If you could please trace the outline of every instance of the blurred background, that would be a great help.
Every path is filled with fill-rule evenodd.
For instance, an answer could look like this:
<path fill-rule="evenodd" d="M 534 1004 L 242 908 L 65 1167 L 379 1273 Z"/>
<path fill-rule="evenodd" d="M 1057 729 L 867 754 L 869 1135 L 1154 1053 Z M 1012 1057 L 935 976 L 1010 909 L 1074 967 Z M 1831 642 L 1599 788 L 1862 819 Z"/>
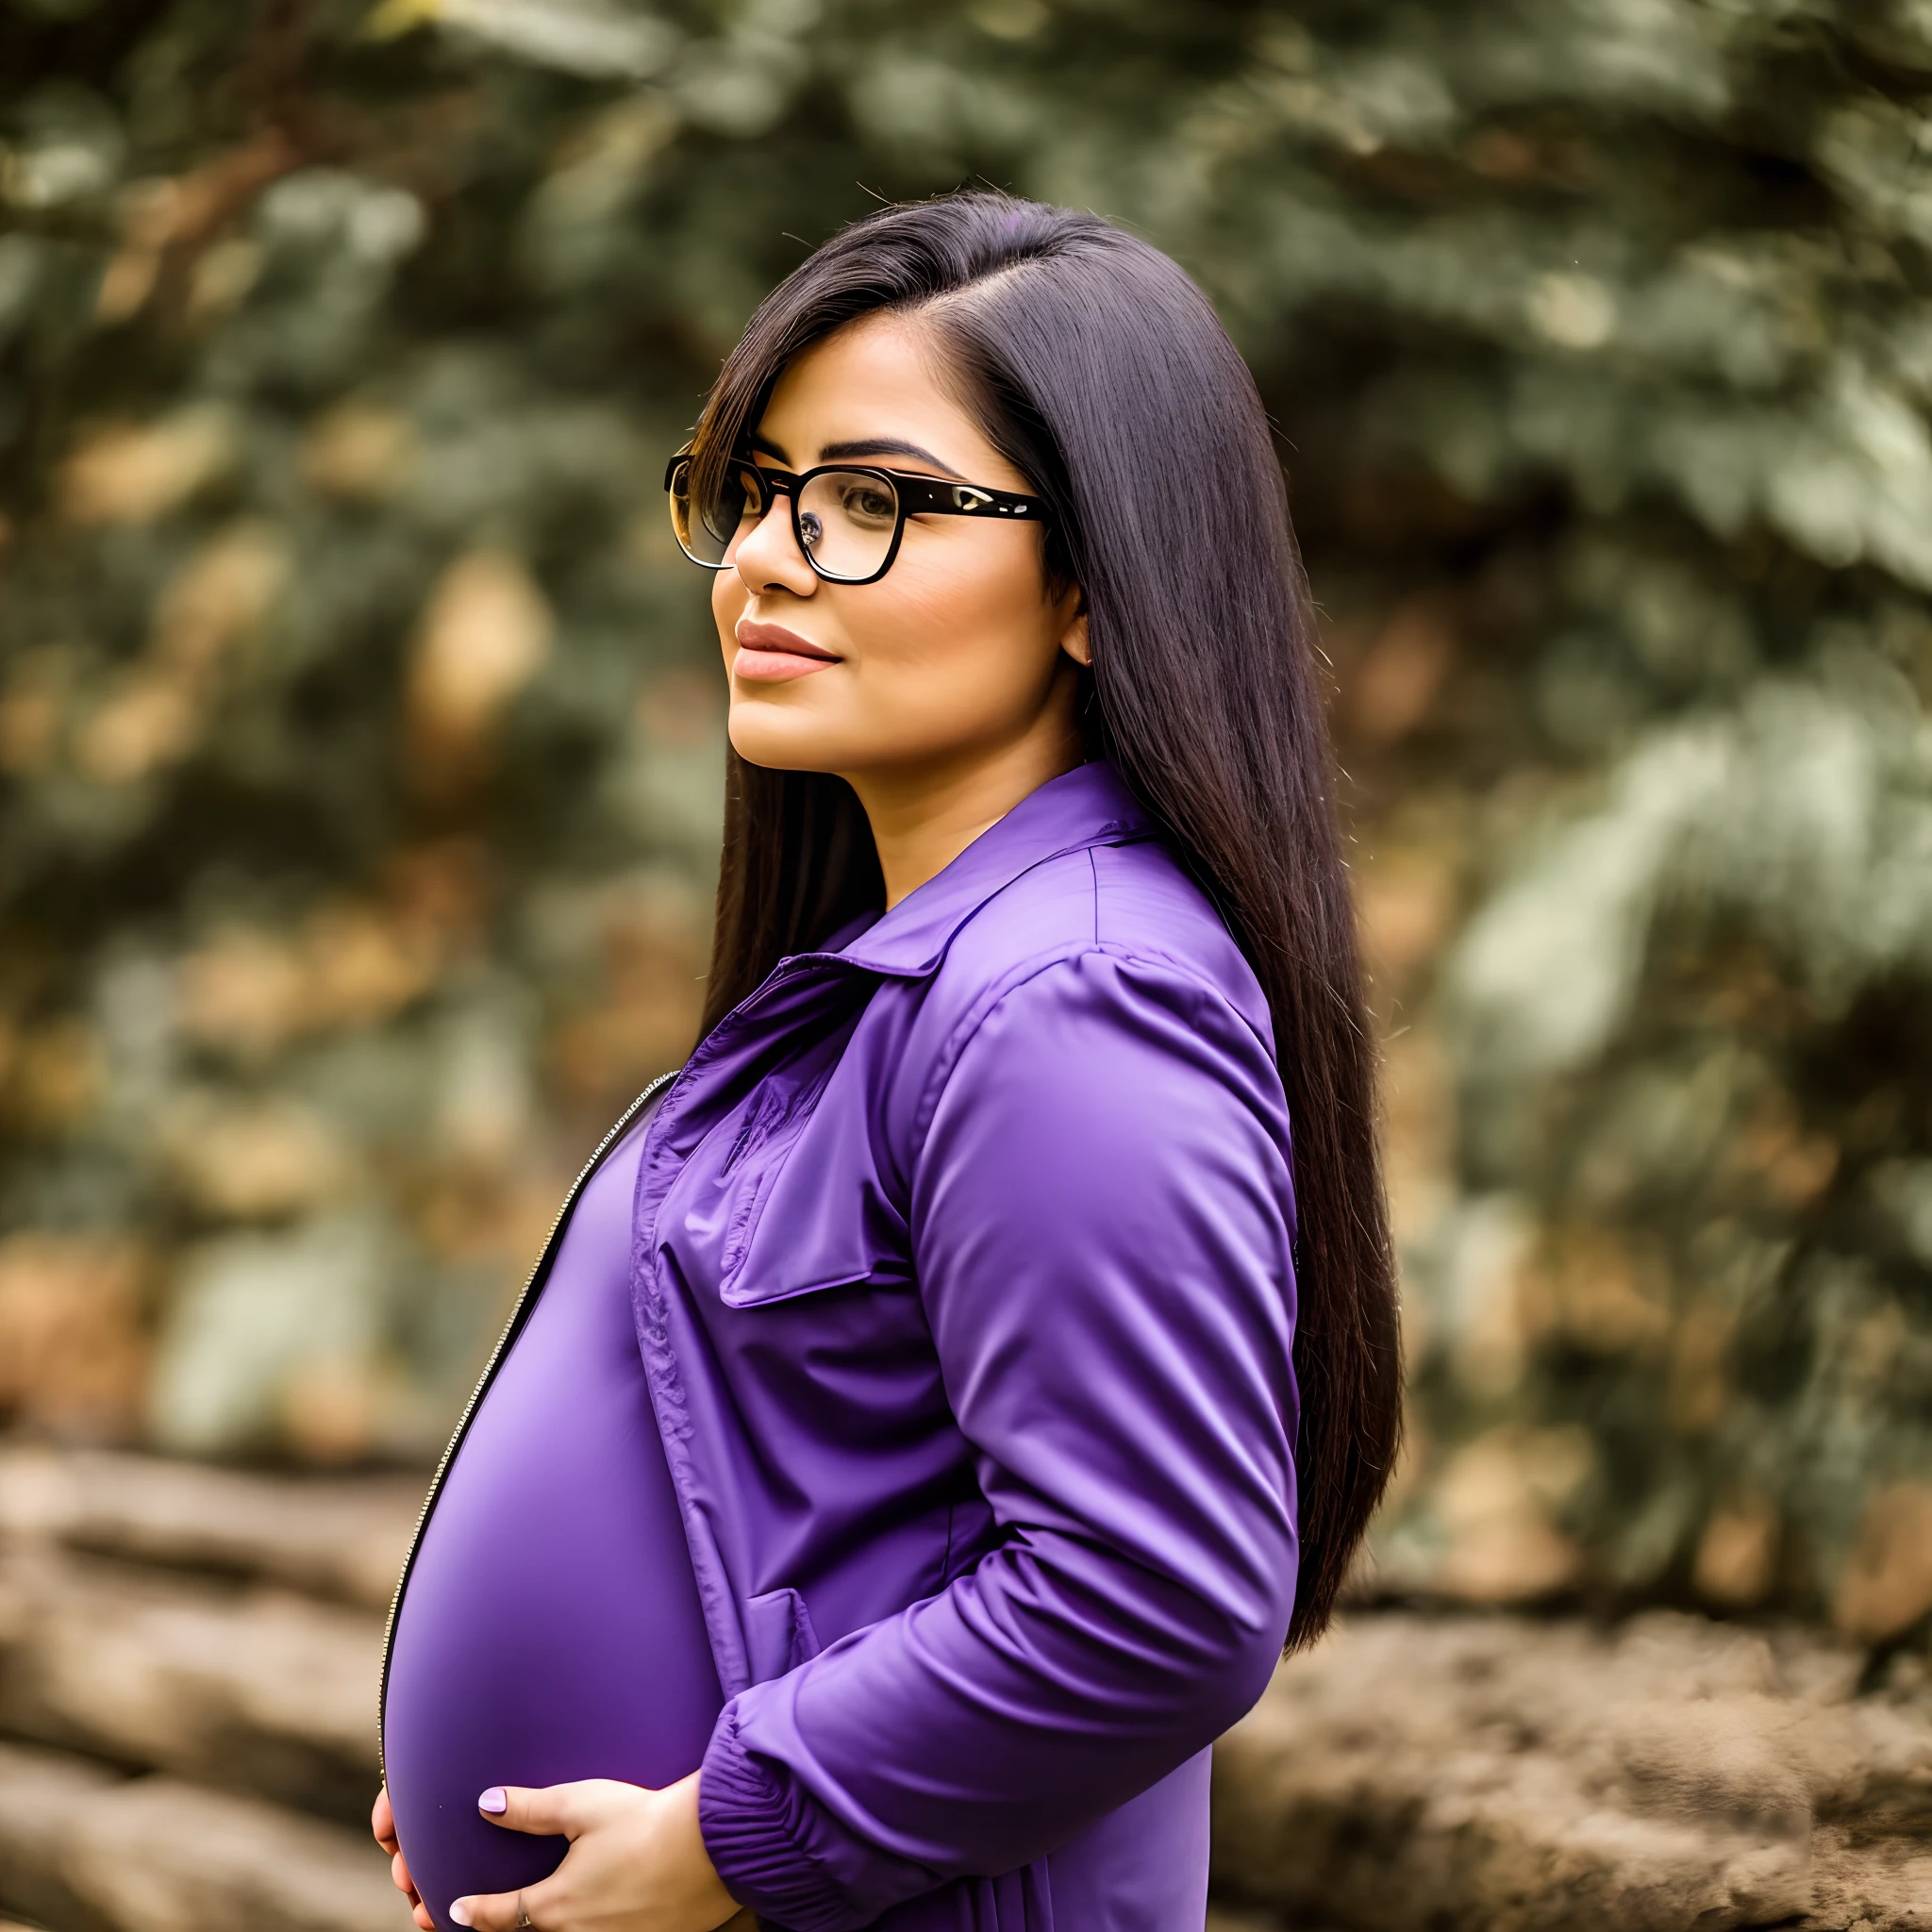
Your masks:
<path fill-rule="evenodd" d="M 0 36 L 0 1406 L 16 1439 L 293 1468 L 419 1469 L 434 1459 L 573 1174 L 623 1104 L 692 1040 L 720 815 L 723 685 L 700 576 L 673 547 L 658 480 L 754 303 L 833 228 L 878 203 L 979 181 L 1102 211 L 1174 253 L 1211 293 L 1269 400 L 1324 623 L 1350 848 L 1387 1062 L 1387 1140 L 1411 1372 L 1408 1449 L 1361 1588 L 1368 1599 L 1795 1618 L 1879 1657 L 1923 1642 L 1932 1602 L 1932 9 L 1921 0 L 1352 0 L 1352 5 L 1186 0 L 5 0 Z"/>

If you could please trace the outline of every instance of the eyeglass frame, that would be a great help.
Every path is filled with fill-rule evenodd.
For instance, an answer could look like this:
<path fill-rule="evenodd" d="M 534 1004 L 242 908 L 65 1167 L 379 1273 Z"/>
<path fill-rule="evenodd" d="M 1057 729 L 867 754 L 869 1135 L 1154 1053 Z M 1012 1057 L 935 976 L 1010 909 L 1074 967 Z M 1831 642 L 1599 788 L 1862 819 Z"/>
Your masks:
<path fill-rule="evenodd" d="M 788 495 L 794 540 L 803 558 L 821 581 L 857 587 L 876 583 L 889 572 L 899 551 L 908 515 L 977 515 L 990 511 L 992 518 L 1044 523 L 1051 515 L 1044 499 L 960 481 L 853 462 L 826 463 L 798 473 L 757 464 L 749 457 L 734 458 L 734 465 L 758 479 L 758 525 L 769 515 L 775 496 Z M 825 474 L 858 475 L 883 480 L 892 488 L 897 505 L 897 519 L 883 562 L 870 576 L 857 578 L 834 575 L 819 567 L 806 542 L 800 521 L 800 497 L 812 479 Z M 680 467 L 689 468 L 692 453 L 688 448 L 671 457 L 663 480 L 667 497 L 673 495 Z M 717 572 L 733 567 L 730 555 L 712 564 L 693 556 L 678 537 L 679 550 L 697 566 Z"/>

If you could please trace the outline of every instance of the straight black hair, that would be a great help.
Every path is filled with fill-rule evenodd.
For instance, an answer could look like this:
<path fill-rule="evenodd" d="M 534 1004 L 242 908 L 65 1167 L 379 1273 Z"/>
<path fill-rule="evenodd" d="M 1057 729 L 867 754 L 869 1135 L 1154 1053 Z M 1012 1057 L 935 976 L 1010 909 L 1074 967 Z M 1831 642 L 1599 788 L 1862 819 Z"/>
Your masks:
<path fill-rule="evenodd" d="M 1332 758 L 1316 667 L 1311 609 L 1269 425 L 1251 375 L 1200 290 L 1161 252 L 1094 216 L 976 191 L 879 210 L 835 235 L 764 301 L 725 363 L 694 432 L 693 489 L 708 495 L 758 421 L 778 376 L 801 352 L 850 321 L 883 310 L 919 313 L 990 440 L 1051 506 L 1044 561 L 1049 582 L 1084 592 L 1094 661 L 1080 696 L 1090 755 L 1108 758 L 1220 910 L 1268 996 L 1291 1123 L 1299 1257 L 1295 1367 L 1302 1401 L 1297 1463 L 1301 1564 L 1288 1650 L 1318 1638 L 1391 1467 L 1400 1428 L 1401 1372 L 1395 1286 L 1375 1138 L 1374 1073 L 1349 892 L 1334 827 Z M 744 999 L 784 955 L 813 948 L 849 917 L 883 904 L 882 875 L 867 821 L 849 785 L 831 775 L 760 768 L 729 755 L 724 841 L 705 1028 Z"/>

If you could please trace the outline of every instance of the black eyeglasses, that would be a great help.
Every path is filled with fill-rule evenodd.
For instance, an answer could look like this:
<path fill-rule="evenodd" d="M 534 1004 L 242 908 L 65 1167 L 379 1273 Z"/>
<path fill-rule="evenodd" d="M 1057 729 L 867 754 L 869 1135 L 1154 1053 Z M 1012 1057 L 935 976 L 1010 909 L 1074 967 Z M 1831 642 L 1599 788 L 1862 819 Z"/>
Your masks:
<path fill-rule="evenodd" d="M 683 451 L 671 459 L 665 480 L 676 541 L 691 560 L 713 571 L 729 567 L 739 541 L 768 514 L 777 494 L 789 496 L 793 531 L 803 557 L 820 579 L 844 584 L 869 584 L 884 576 L 898 554 L 908 515 L 978 516 L 986 520 L 1044 521 L 1047 506 L 1035 497 L 924 475 L 846 464 L 824 465 L 796 474 L 738 458 L 727 467 L 711 501 L 695 502 L 691 491 L 691 454 Z"/>

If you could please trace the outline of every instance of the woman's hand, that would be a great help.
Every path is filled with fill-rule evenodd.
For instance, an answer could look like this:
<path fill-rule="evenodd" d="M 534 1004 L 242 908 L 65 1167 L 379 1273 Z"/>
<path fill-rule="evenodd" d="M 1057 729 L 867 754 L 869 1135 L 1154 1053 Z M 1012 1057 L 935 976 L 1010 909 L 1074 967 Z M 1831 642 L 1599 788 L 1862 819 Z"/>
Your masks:
<path fill-rule="evenodd" d="M 738 1914 L 739 1905 L 724 1889 L 705 1848 L 698 1824 L 698 1773 L 658 1790 L 600 1778 L 541 1789 L 491 1789 L 477 1801 L 484 1815 L 504 1828 L 568 1838 L 571 1848 L 553 1875 L 518 1892 L 460 1898 L 450 1907 L 453 1920 L 478 1932 L 514 1932 L 520 1924 L 543 1932 L 711 1932 Z"/>
<path fill-rule="evenodd" d="M 434 1924 L 412 1881 L 399 1845 L 391 1805 L 385 1785 L 378 1792 L 372 1810 L 372 1830 L 378 1843 L 391 1855 L 392 1881 L 409 1899 L 415 1923 L 425 1932 L 435 1932 Z"/>

